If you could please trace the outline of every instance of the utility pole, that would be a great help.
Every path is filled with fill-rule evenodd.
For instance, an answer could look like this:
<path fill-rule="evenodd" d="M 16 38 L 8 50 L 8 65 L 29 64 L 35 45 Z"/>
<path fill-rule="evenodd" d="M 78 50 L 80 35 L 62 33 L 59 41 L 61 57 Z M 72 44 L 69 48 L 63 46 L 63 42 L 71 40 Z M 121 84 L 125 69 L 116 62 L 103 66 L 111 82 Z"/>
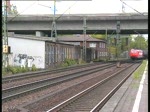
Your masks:
<path fill-rule="evenodd" d="M 109 44 L 109 39 L 107 35 L 107 29 L 106 27 L 105 37 L 106 35 L 107 47 L 107 52 L 108 50 L 107 54 L 108 53 L 106 57 L 109 58 L 110 57 L 109 52 L 110 54 L 109 50 L 109 46 L 110 42 Z"/>
<path fill-rule="evenodd" d="M 83 41 L 83 58 L 86 62 L 86 27 L 87 29 L 86 22 L 86 17 L 84 17 L 83 20 L 83 32 L 84 36 Z"/>
<path fill-rule="evenodd" d="M 55 15 L 56 9 L 56 0 L 54 0 L 54 12 L 52 25 L 51 36 L 52 37 L 57 38 L 57 34 L 56 23 Z"/>
<path fill-rule="evenodd" d="M 8 63 L 8 38 L 7 31 L 7 27 L 6 22 L 7 24 L 7 9 L 6 2 L 8 1 L 3 1 L 3 6 L 4 4 L 3 8 L 4 8 L 3 12 L 4 10 L 3 15 L 3 33 L 5 33 L 1 36 L 3 36 L 3 66 L 4 68 L 7 67 Z"/>
<path fill-rule="evenodd" d="M 116 28 L 117 26 L 116 33 L 116 48 L 117 60 L 118 60 L 119 51 L 120 39 L 120 21 L 117 21 L 117 23 Z"/>

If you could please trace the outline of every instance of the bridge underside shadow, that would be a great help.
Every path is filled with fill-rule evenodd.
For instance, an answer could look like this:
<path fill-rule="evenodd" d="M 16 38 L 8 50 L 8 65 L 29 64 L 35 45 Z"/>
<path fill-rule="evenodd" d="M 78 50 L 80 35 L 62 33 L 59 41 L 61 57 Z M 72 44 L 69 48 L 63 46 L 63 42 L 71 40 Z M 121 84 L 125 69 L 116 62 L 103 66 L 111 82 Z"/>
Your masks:
<path fill-rule="evenodd" d="M 140 30 L 142 29 L 136 30 L 138 29 L 134 30 L 121 30 L 120 34 L 148 34 L 148 30 L 146 29 L 142 30 L 144 29 Z M 106 30 L 108 31 L 104 30 L 88 30 L 87 29 L 86 34 L 106 34 L 107 31 L 107 34 L 116 34 L 116 30 Z M 83 30 L 57 30 L 57 34 L 59 35 L 70 34 L 83 34 Z M 16 34 L 33 34 L 34 35 L 36 31 L 32 30 L 28 30 L 28 31 L 23 30 L 13 31 L 14 30 L 8 32 L 14 32 Z M 46 35 L 50 36 L 51 34 L 51 30 L 47 31 L 43 30 L 45 31 L 40 31 L 42 32 Z"/>

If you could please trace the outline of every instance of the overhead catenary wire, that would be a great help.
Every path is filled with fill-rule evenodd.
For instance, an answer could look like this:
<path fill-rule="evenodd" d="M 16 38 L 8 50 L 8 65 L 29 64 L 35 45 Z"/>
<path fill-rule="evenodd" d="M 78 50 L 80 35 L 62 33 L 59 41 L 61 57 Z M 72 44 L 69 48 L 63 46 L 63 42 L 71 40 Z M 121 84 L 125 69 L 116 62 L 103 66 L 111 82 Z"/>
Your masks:
<path fill-rule="evenodd" d="M 121 0 L 120 0 L 123 4 L 127 6 L 136 12 L 144 16 L 146 16 L 144 14 L 133 8 Z"/>
<path fill-rule="evenodd" d="M 74 3 L 69 7 L 61 14 L 60 15 L 60 16 L 56 18 L 56 21 L 60 19 L 65 13 L 75 5 L 78 1 L 77 1 Z M 45 6 L 43 7 L 51 8 L 51 7 L 41 4 L 38 3 L 38 5 Z M 50 16 L 46 16 L 44 17 L 48 17 Z M 69 15 L 71 15 L 70 13 Z"/>
<path fill-rule="evenodd" d="M 69 8 L 64 11 L 64 13 L 63 13 L 57 18 L 55 19 L 57 20 L 62 17 L 65 13 L 75 5 L 78 1 L 76 1 L 76 2 L 72 4 Z"/>
<path fill-rule="evenodd" d="M 21 13 L 25 12 L 26 10 L 33 6 L 36 2 L 36 1 L 33 3 L 25 9 L 20 13 L 16 14 L 13 18 L 6 22 L 11 22 L 12 21 L 17 17 L 21 15 Z"/>
<path fill-rule="evenodd" d="M 51 8 L 51 7 L 41 4 L 38 3 L 38 5 L 40 5 L 46 7 Z"/>
<path fill-rule="evenodd" d="M 51 36 L 52 38 L 54 33 L 56 38 L 57 35 L 56 24 L 55 22 L 57 22 L 55 21 L 62 17 L 65 12 L 71 8 L 74 4 L 70 7 L 62 14 L 57 18 L 55 19 L 55 15 L 56 5 L 56 0 L 54 2 L 54 13 L 52 25 Z"/>

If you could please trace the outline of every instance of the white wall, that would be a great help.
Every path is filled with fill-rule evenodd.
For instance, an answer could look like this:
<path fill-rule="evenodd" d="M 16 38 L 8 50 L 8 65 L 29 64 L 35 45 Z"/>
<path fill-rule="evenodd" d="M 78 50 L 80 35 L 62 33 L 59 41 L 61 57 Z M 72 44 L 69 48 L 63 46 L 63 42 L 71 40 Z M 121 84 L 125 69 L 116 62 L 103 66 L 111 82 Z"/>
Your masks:
<path fill-rule="evenodd" d="M 26 63 L 30 55 L 32 58 L 32 64 L 36 64 L 34 65 L 38 68 L 45 68 L 45 41 L 41 41 L 35 40 L 24 39 L 18 38 L 8 37 L 8 45 L 11 46 L 11 52 L 13 53 L 12 57 L 13 55 L 12 59 L 13 57 L 13 65 L 17 65 L 21 66 L 21 65 L 23 61 L 21 61 L 23 54 L 25 54 L 24 56 L 26 57 L 27 55 L 26 61 Z M 19 55 L 20 54 L 22 55 Z"/>

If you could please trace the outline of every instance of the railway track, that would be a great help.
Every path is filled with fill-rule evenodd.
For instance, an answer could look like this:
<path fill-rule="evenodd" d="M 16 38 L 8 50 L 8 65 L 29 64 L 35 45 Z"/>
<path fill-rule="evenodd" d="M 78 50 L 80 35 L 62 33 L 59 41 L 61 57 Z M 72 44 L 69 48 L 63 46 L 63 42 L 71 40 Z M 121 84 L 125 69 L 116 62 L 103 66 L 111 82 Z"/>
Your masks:
<path fill-rule="evenodd" d="M 48 72 L 42 73 L 41 74 L 38 72 L 36 77 L 36 74 L 30 74 L 30 75 L 28 73 L 27 76 L 29 75 L 29 78 L 28 76 L 27 79 L 25 75 L 25 78 L 23 75 L 22 78 L 17 80 L 13 80 L 14 78 L 12 77 L 13 79 L 9 79 L 12 81 L 6 82 L 8 83 L 3 83 L 2 85 L 2 89 L 4 89 L 20 85 L 28 83 L 33 82 L 40 80 L 42 80 L 52 78 L 59 76 L 64 76 L 66 74 L 73 73 L 77 71 L 77 70 L 80 71 L 88 69 L 92 68 L 91 69 L 99 66 L 100 67 L 108 64 L 97 63 L 99 64 L 94 64 L 90 65 L 92 64 L 83 67 L 83 66 L 79 68 L 76 68 L 76 66 L 73 70 L 73 68 L 70 70 L 65 70 L 67 71 L 63 70 L 62 72 L 58 71 L 55 70 L 54 74 L 52 71 L 52 73 Z M 30 76 L 31 75 L 31 78 Z"/>
<path fill-rule="evenodd" d="M 32 112 L 43 111 L 44 109 L 44 112 L 48 111 L 48 109 L 52 108 L 61 103 L 56 104 L 58 103 L 55 104 L 55 101 L 52 101 L 58 99 L 58 97 L 61 97 L 63 99 L 64 95 L 63 97 L 64 94 L 67 100 L 68 99 L 73 96 L 69 96 L 73 93 L 74 95 L 77 94 L 76 92 L 80 93 L 82 89 L 82 92 L 85 85 L 87 87 L 85 88 L 91 87 L 88 83 L 89 82 L 94 82 L 94 83 L 99 80 L 103 79 L 103 78 L 98 76 L 98 77 L 93 75 L 91 78 L 93 79 L 89 79 L 85 77 L 86 75 L 82 74 L 84 75 L 82 76 L 78 76 L 71 79 L 66 79 L 66 80 L 62 78 L 64 81 L 60 82 L 58 80 L 58 83 L 54 81 L 55 84 L 49 85 L 48 83 L 46 88 L 46 84 L 42 83 L 41 86 L 43 85 L 43 88 L 41 88 L 40 87 L 38 84 L 29 88 L 32 89 L 37 88 L 37 91 L 36 89 L 32 91 L 29 90 L 29 93 L 28 91 L 25 93 L 11 97 L 5 100 L 2 100 L 2 101 L 6 106 L 8 101 L 8 105 L 10 101 L 10 106 L 11 104 L 15 104 L 16 101 L 18 102 L 21 97 L 26 98 L 25 96 L 27 95 L 28 96 L 32 96 L 32 94 L 30 95 L 30 93 L 33 93 L 36 95 L 35 93 L 38 91 L 42 91 L 47 89 L 49 91 L 47 88 L 51 89 L 49 90 L 51 91 L 52 87 L 58 85 L 58 87 L 61 83 L 72 82 L 72 84 L 69 86 L 65 86 L 63 91 L 63 88 L 58 91 L 54 92 L 52 92 L 51 93 L 41 97 L 34 100 L 30 102 L 30 101 L 23 104 L 19 106 L 19 105 L 15 108 L 17 109 L 11 109 L 7 112 L 11 111 L 12 112 L 19 112 L 23 110 L 25 111 L 23 112 Z M 122 68 L 117 68 L 118 70 L 114 70 L 114 72 L 113 71 L 105 70 L 102 69 L 100 72 L 97 71 L 97 73 L 100 73 L 103 71 L 106 71 L 102 73 L 107 75 L 107 76 L 111 75 L 116 72 L 115 71 L 118 71 Z M 88 80 L 84 82 L 77 83 L 76 81 L 75 81 L 74 86 L 72 80 L 77 80 L 79 79 L 77 78 L 83 79 L 85 79 L 81 77 L 84 77 Z M 14 95 L 22 92 L 18 92 L 23 90 L 17 90 L 17 91 L 14 89 L 16 92 L 17 93 L 13 92 L 15 93 L 12 92 L 13 90 L 13 89 L 9 92 L 8 92 L 8 96 L 12 96 L 9 94 L 11 91 Z M 96 72 L 96 68 L 94 71 L 93 67 L 91 70 L 90 68 L 91 73 L 89 72 L 87 73 L 91 74 L 93 74 Z M 48 102 L 48 104 L 53 104 L 53 106 L 47 106 L 47 104 L 46 102 L 48 99 L 53 102 Z M 140 64 L 139 62 L 135 62 L 134 64 Z M 66 100 L 60 100 L 60 102 L 64 102 Z M 116 67 L 116 61 L 113 66 Z M 129 64 L 133 63 L 131 62 L 127 62 Z M 124 67 L 122 69 L 127 65 L 125 64 L 125 66 L 122 64 Z M 44 105 L 44 107 L 41 107 L 41 105 Z M 67 92 L 68 90 L 69 94 L 65 92 Z M 7 96 L 7 91 L 5 95 Z M 17 100 L 13 100 L 13 99 L 17 99 Z M 122 63 L 127 63 L 125 62 L 124 62 Z M 47 81 L 50 82 L 52 81 Z M 87 82 L 87 84 L 85 83 L 86 82 Z M 81 90 L 78 89 L 80 88 Z M 40 103 L 35 103 L 38 102 Z M 99 68 L 101 68 L 100 66 Z M 83 74 L 84 72 L 85 72 L 84 70 Z M 90 74 L 89 76 L 91 76 Z M 25 90 L 27 90 L 26 88 Z M 50 100 L 49 98 L 50 96 Z M 109 68 L 110 70 L 110 67 Z M 109 72 L 106 72 L 107 71 Z M 38 88 L 39 87 L 39 90 Z M 73 90 L 75 91 L 72 91 Z M 40 92 L 39 93 L 40 95 Z M 39 109 L 36 109 L 37 108 Z"/>
<path fill-rule="evenodd" d="M 100 66 L 90 69 L 89 69 L 85 71 L 81 71 L 73 73 L 66 75 L 60 76 L 53 78 L 46 79 L 33 82 L 17 86 L 8 88 L 2 90 L 2 100 L 3 102 L 8 101 L 12 99 L 17 98 L 24 95 L 34 92 L 42 90 L 54 85 L 65 82 L 65 81 L 72 80 L 76 78 L 83 77 L 85 75 L 92 74 L 92 73 L 100 71 L 109 67 L 111 67 L 115 65 L 116 64 L 107 64 L 105 65 L 100 67 Z"/>
<path fill-rule="evenodd" d="M 84 68 L 85 67 L 99 65 L 99 63 L 95 64 L 94 62 L 94 64 L 90 64 L 86 65 L 75 66 L 64 68 L 57 69 L 51 70 L 44 70 L 32 72 L 19 74 L 10 76 L 6 76 L 2 78 L 2 84 L 15 81 L 25 79 L 29 78 L 27 79 L 40 76 L 47 75 L 49 74 L 62 72 L 72 70 L 80 68 Z"/>
<path fill-rule="evenodd" d="M 133 66 L 128 66 L 128 68 L 122 70 L 117 72 L 117 73 L 112 74 L 111 76 L 106 78 L 92 86 L 83 91 L 61 103 L 52 108 L 45 112 L 83 112 L 81 111 L 88 112 L 98 112 L 109 99 L 118 89 L 126 80 L 133 72 L 139 65 L 140 64 L 137 64 Z M 128 73 L 124 73 L 126 72 L 126 69 L 128 69 Z M 116 78 L 120 80 L 116 81 Z"/>
<path fill-rule="evenodd" d="M 65 68 L 61 68 L 52 70 L 44 70 L 32 72 L 19 74 L 15 75 L 2 77 L 2 84 L 12 82 L 19 80 L 28 79 L 35 77 L 38 77 L 51 74 L 55 73 L 59 73 L 61 72 L 73 70 L 77 69 L 81 68 L 79 69 L 87 67 L 94 66 L 102 64 L 107 64 L 116 63 L 116 61 L 110 61 L 109 63 L 101 62 L 89 64 L 82 65 L 78 66 L 74 66 Z M 130 64 L 131 60 L 122 60 L 121 59 L 122 63 L 126 63 L 129 62 Z"/>
<path fill-rule="evenodd" d="M 2 84 L 9 83 L 17 81 L 20 81 L 26 79 L 30 79 L 35 77 L 39 77 L 44 76 L 42 77 L 47 76 L 51 74 L 58 73 L 59 73 L 72 70 L 79 69 L 87 67 L 94 66 L 102 64 L 103 66 L 103 64 L 107 64 L 116 63 L 116 61 L 112 61 L 108 63 L 102 62 L 96 62 L 91 64 L 87 64 L 78 66 L 74 66 L 65 68 L 62 68 L 50 70 L 44 70 L 32 72 L 18 74 L 9 76 L 2 77 Z M 131 60 L 121 60 L 122 63 L 126 63 L 129 62 L 130 64 Z"/>

